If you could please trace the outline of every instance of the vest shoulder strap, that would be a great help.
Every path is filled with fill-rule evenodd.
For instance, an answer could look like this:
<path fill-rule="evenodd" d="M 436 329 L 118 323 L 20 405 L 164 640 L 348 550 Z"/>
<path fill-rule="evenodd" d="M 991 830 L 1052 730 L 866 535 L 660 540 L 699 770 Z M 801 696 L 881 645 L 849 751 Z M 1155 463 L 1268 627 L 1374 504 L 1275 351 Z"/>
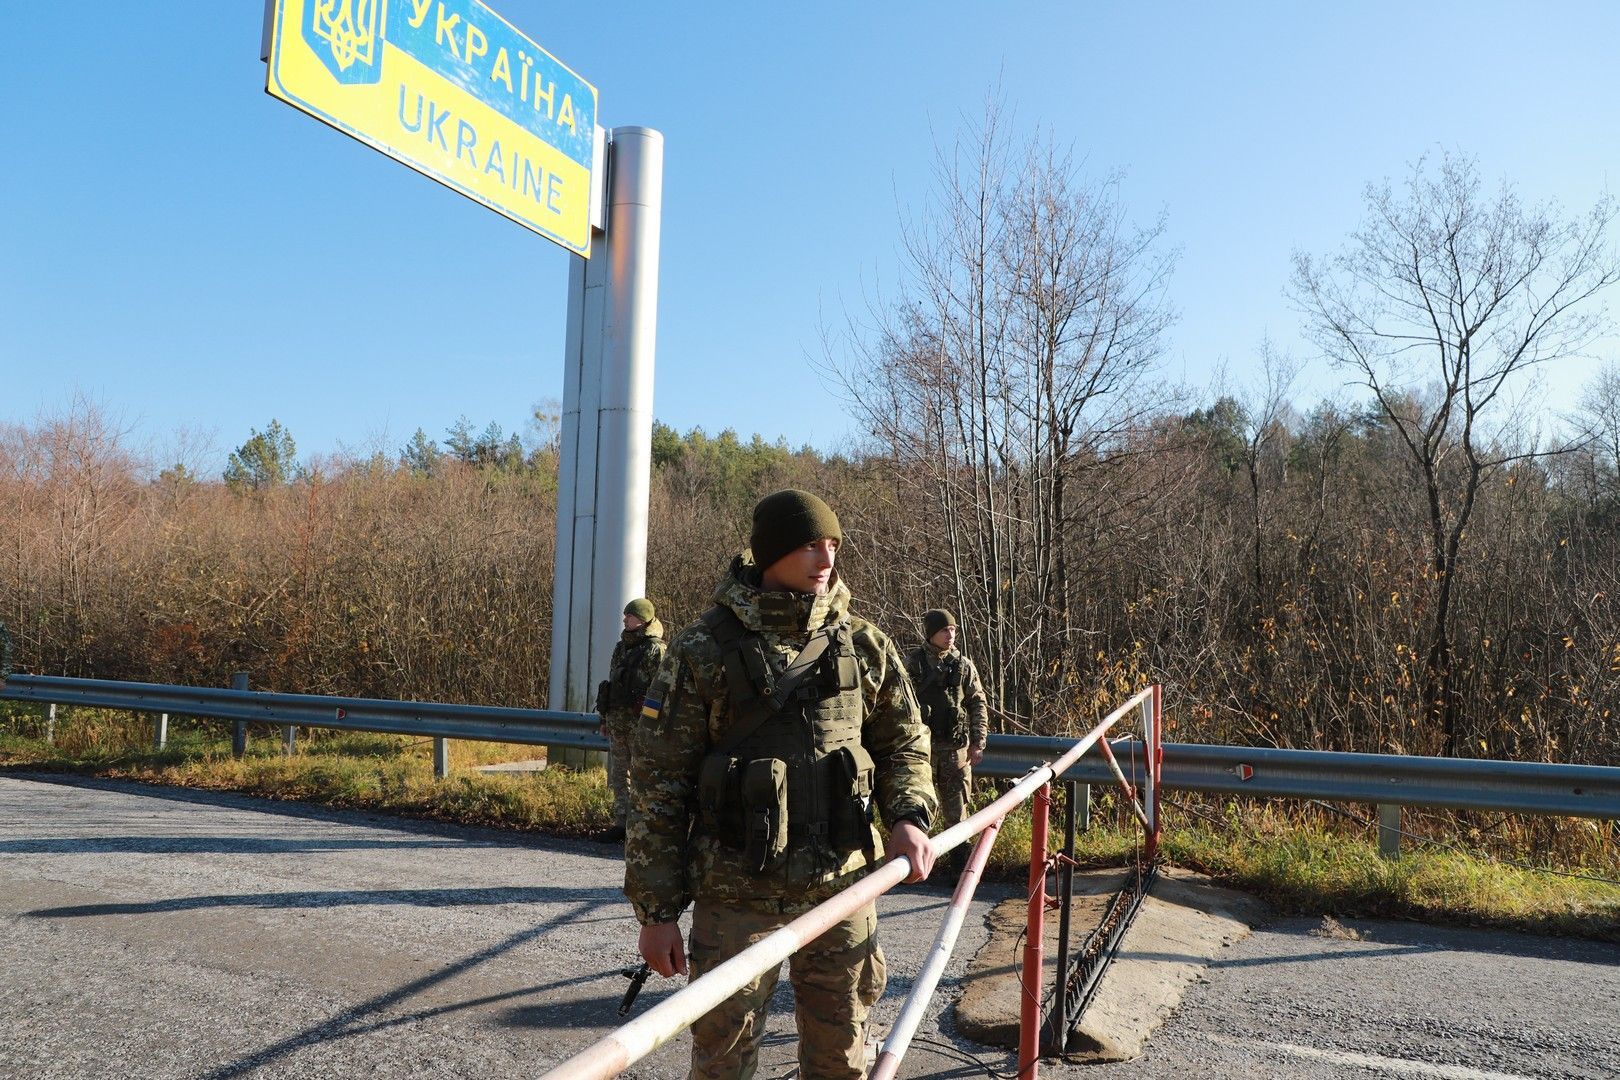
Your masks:
<path fill-rule="evenodd" d="M 761 727 L 769 718 L 780 711 L 802 679 L 810 673 L 835 637 L 842 643 L 849 637 L 847 622 L 821 628 L 811 635 L 804 648 L 779 678 L 773 679 L 764 659 L 762 647 L 747 640 L 755 637 L 730 608 L 715 604 L 699 617 L 713 635 L 720 648 L 733 710 L 732 723 L 717 750 L 728 753 Z"/>

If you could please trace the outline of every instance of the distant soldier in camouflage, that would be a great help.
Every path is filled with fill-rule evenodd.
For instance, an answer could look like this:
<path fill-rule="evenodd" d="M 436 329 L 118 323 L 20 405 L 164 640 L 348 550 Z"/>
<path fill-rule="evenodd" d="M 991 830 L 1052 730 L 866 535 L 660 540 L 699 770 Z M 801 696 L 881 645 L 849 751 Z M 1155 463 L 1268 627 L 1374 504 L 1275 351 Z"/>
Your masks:
<path fill-rule="evenodd" d="M 598 687 L 596 710 L 602 718 L 601 731 L 609 740 L 607 775 L 614 802 L 614 825 L 603 837 L 610 842 L 624 840 L 628 805 L 628 784 L 632 755 L 632 736 L 640 718 L 641 707 L 647 688 L 658 671 L 664 656 L 663 628 L 649 599 L 639 598 L 629 602 L 623 610 L 623 633 L 612 654 L 609 675 Z"/>
<path fill-rule="evenodd" d="M 974 663 L 956 649 L 957 624 L 953 614 L 943 609 L 932 609 L 923 614 L 925 644 L 911 651 L 906 664 L 921 706 L 923 718 L 929 730 L 932 750 L 932 775 L 940 807 L 939 828 L 947 828 L 967 819 L 971 795 L 972 767 L 982 760 L 988 732 L 986 696 Z"/>
<path fill-rule="evenodd" d="M 735 558 L 717 588 L 714 607 L 675 637 L 646 702 L 633 765 L 625 890 L 642 925 L 638 948 L 651 967 L 666 978 L 689 970 L 677 918 L 695 900 L 689 946 L 691 976 L 696 978 L 859 879 L 885 855 L 909 858 L 913 881 L 927 877 L 935 859 L 927 832 L 936 807 L 928 770 L 928 739 L 898 652 L 882 631 L 848 612 L 850 593 L 833 569 L 842 533 L 834 512 L 815 495 L 788 489 L 764 498 L 754 509 L 750 550 Z M 886 967 L 875 937 L 876 909 L 871 903 L 796 953 L 788 963 L 796 1004 L 801 1076 L 809 1080 L 863 1076 L 867 1015 L 886 985 Z M 752 1077 L 770 998 L 781 972 L 775 969 L 754 980 L 693 1025 L 692 1076 L 712 1080 Z M 889 841 L 881 851 L 874 815 L 889 828 Z"/>

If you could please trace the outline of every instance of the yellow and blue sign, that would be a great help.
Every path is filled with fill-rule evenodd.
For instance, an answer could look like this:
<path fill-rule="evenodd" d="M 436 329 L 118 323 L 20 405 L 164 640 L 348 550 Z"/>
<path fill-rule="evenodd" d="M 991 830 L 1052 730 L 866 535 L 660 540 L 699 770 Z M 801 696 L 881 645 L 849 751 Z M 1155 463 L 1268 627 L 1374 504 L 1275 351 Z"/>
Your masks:
<path fill-rule="evenodd" d="M 579 254 L 589 256 L 592 174 L 597 105 L 597 90 L 477 0 L 275 0 L 267 92 Z"/>

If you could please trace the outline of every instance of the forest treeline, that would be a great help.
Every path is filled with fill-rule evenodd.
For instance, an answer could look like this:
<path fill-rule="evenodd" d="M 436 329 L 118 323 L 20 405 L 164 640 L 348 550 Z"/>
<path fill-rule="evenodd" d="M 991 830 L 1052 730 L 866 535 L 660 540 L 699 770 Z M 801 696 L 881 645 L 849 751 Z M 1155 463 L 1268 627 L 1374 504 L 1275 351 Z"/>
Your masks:
<path fill-rule="evenodd" d="M 1092 181 L 1040 141 L 1009 148 L 992 115 L 974 137 L 942 154 L 935 205 L 908 228 L 901 293 L 828 335 L 825 366 L 865 433 L 842 453 L 655 427 L 647 589 L 669 625 L 701 612 L 760 495 L 790 485 L 820 492 L 838 511 L 846 533 L 839 564 L 862 612 L 909 646 L 923 609 L 948 606 L 962 619 L 963 646 L 986 674 L 998 730 L 1069 731 L 1149 680 L 1165 683 L 1172 740 L 1614 764 L 1620 755 L 1620 369 L 1590 359 L 1605 329 L 1600 295 L 1620 274 L 1607 234 L 1613 204 L 1570 218 L 1484 185 L 1468 159 L 1418 163 L 1405 185 L 1369 185 L 1363 224 L 1330 256 L 1297 255 L 1290 292 L 1311 343 L 1354 389 L 1339 401 L 1295 401 L 1302 361 L 1259 343 L 1247 381 L 1197 401 L 1162 380 L 1172 265 L 1162 223 L 1130 224 L 1114 180 Z M 137 453 L 104 412 L 82 403 L 59 415 L 0 429 L 0 617 L 12 626 L 21 671 L 223 686 L 240 669 L 265 690 L 539 706 L 545 702 L 556 506 L 555 417 L 528 440 L 461 422 L 439 443 L 422 432 L 393 452 L 298 462 L 291 434 L 275 422 L 240 445 L 218 480 Z M 1583 375 L 1578 407 L 1553 419 L 1523 404 L 1531 379 L 1556 365 Z"/>
<path fill-rule="evenodd" d="M 0 502 L 7 525 L 0 571 L 0 609 L 16 640 L 19 671 L 222 686 L 243 669 L 258 689 L 538 706 L 545 704 L 555 518 L 555 453 L 547 446 L 502 466 L 447 456 L 429 473 L 400 460 L 341 461 L 258 490 L 151 470 L 91 407 L 0 435 Z M 1423 651 L 1436 585 L 1424 551 L 1421 502 L 1389 423 L 1329 406 L 1273 420 L 1258 446 L 1250 412 L 1230 397 L 1204 409 L 1145 421 L 1089 486 L 1088 528 L 1073 535 L 1063 621 L 985 665 L 1002 730 L 1062 731 L 1149 679 L 1166 683 L 1175 739 L 1384 752 L 1440 752 L 1440 732 L 1424 728 Z M 1611 600 L 1620 578 L 1620 488 L 1615 459 L 1594 445 L 1577 453 L 1516 463 L 1481 503 L 1458 574 L 1454 620 L 1464 755 L 1609 764 L 1620 758 L 1620 624 Z M 846 524 L 841 568 L 863 608 L 905 645 L 917 640 L 916 615 L 941 603 L 963 611 L 966 650 L 988 657 L 992 639 L 974 596 L 958 594 L 949 531 L 914 490 L 918 478 L 881 453 L 839 456 L 658 426 L 653 473 L 648 591 L 677 626 L 701 611 L 728 556 L 745 542 L 748 510 L 759 494 L 790 484 L 825 493 Z M 1007 603 L 1044 603 L 1016 558 L 1007 563 Z"/>

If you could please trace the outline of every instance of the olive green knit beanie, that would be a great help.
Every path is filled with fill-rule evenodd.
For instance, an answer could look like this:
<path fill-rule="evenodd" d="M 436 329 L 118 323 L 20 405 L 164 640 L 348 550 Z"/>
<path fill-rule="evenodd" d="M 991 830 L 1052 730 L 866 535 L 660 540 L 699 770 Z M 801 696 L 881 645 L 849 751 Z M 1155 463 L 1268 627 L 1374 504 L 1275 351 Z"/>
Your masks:
<path fill-rule="evenodd" d="M 655 608 L 652 602 L 644 597 L 631 600 L 625 607 L 622 614 L 636 616 L 645 623 L 650 623 L 655 615 Z"/>
<path fill-rule="evenodd" d="M 932 609 L 925 612 L 922 618 L 925 638 L 931 640 L 934 635 L 948 626 L 957 626 L 956 620 L 952 613 L 944 609 Z"/>
<path fill-rule="evenodd" d="M 761 570 L 767 569 L 784 556 L 797 548 L 828 537 L 842 542 L 842 534 L 837 516 L 825 502 L 813 494 L 795 489 L 786 489 L 766 496 L 754 508 L 750 545 L 756 566 Z"/>

